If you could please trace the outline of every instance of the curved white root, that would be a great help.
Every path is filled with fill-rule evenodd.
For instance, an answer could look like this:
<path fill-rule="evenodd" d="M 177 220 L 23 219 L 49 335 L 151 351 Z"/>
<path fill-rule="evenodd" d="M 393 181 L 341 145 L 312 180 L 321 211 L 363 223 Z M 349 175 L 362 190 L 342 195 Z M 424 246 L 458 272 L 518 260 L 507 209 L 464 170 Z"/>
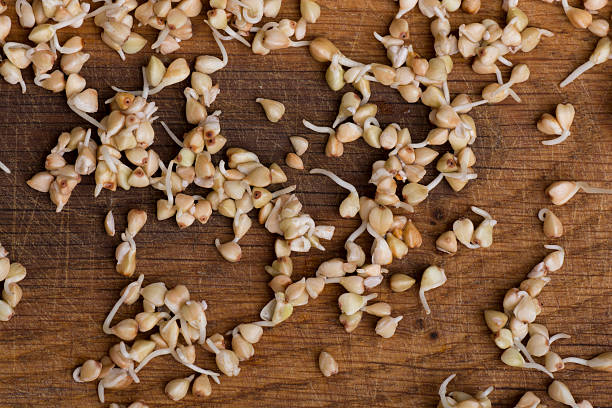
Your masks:
<path fill-rule="evenodd" d="M 451 408 L 450 404 L 449 404 L 446 396 L 448 383 L 449 384 L 456 376 L 456 374 L 452 374 L 443 381 L 439 388 L 439 390 L 438 394 L 443 408 Z"/>
<path fill-rule="evenodd" d="M 307 128 L 315 132 L 320 133 L 326 133 L 331 135 L 335 133 L 334 129 L 330 128 L 331 127 L 318 126 L 313 124 L 305 119 L 303 119 L 302 124 Z"/>
<path fill-rule="evenodd" d="M 445 174 L 443 173 L 439 173 L 437 177 L 435 178 L 426 186 L 428 191 L 430 191 L 434 189 L 442 180 L 443 179 Z"/>
<path fill-rule="evenodd" d="M 554 145 L 559 144 L 565 141 L 570 135 L 570 131 L 568 130 L 563 130 L 562 134 L 556 138 L 542 141 L 541 143 L 544 145 Z"/>
<path fill-rule="evenodd" d="M 601 194 L 612 194 L 612 189 L 598 188 L 589 186 L 587 183 L 583 182 L 575 182 L 576 186 L 581 189 L 586 193 Z"/>
<path fill-rule="evenodd" d="M 568 85 L 575 80 L 584 73 L 595 66 L 595 64 L 589 60 L 574 70 L 565 80 L 560 83 L 560 88 L 563 88 Z"/>
<path fill-rule="evenodd" d="M 124 290 L 123 294 L 115 304 L 109 313 L 105 320 L 103 324 L 103 329 L 104 333 L 108 334 L 112 334 L 110 327 L 112 320 L 120 307 L 124 302 L 130 294 L 131 288 L 138 285 L 141 285 L 144 279 L 144 275 L 142 273 L 135 282 L 133 282 L 126 286 L 125 290 Z"/>
<path fill-rule="evenodd" d="M 363 221 L 359 227 L 347 238 L 346 242 L 353 242 L 361 235 L 365 232 L 368 224 L 367 221 Z"/>
<path fill-rule="evenodd" d="M 538 212 L 537 216 L 540 221 L 543 222 L 545 221 L 545 215 L 551 211 L 547 208 L 543 208 Z"/>
<path fill-rule="evenodd" d="M 184 145 L 172 130 L 170 130 L 170 129 L 164 121 L 161 121 L 159 122 L 170 137 L 179 147 L 183 148 L 185 146 Z"/>
<path fill-rule="evenodd" d="M 341 187 L 353 193 L 358 195 L 356 188 L 351 184 L 342 179 L 332 172 L 328 170 L 319 168 L 315 168 L 310 171 L 310 174 L 316 174 L 325 175 Z"/>
<path fill-rule="evenodd" d="M 486 211 L 480 208 L 475 206 L 471 206 L 471 210 L 476 214 L 486 219 L 491 220 L 493 219 L 491 215 Z"/>
<path fill-rule="evenodd" d="M 296 190 L 296 185 L 292 185 L 282 189 L 272 192 L 272 199 L 274 199 L 278 197 L 283 195 L 288 194 Z"/>

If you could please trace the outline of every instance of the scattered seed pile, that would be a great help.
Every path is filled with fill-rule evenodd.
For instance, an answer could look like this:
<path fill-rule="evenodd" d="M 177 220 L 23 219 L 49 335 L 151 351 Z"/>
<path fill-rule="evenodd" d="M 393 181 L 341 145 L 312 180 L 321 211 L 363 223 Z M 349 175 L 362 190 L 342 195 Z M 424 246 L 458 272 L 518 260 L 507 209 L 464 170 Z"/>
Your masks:
<path fill-rule="evenodd" d="M 72 373 L 76 382 L 98 381 L 99 400 L 105 402 L 105 390 L 121 389 L 140 381 L 137 374 L 153 359 L 167 354 L 197 374 L 170 381 L 164 389 L 169 399 L 179 401 L 191 390 L 196 397 L 208 397 L 222 374 L 196 366 L 196 344 L 214 354 L 218 370 L 228 377 L 240 374 L 240 362 L 250 359 L 265 327 L 274 327 L 289 318 L 295 309 L 318 297 L 327 284 L 339 284 L 347 291 L 338 297 L 339 321 L 350 334 L 359 324 L 365 313 L 379 318 L 374 332 L 385 339 L 393 336 L 403 316 L 392 316 L 392 306 L 384 302 L 371 303 L 391 264 L 422 244 L 421 233 L 408 216 L 444 179 L 457 193 L 475 178 L 477 126 L 469 111 L 479 106 L 498 103 L 509 97 L 520 103 L 521 99 L 511 86 L 530 80 L 529 66 L 511 63 L 511 54 L 533 51 L 544 37 L 554 36 L 549 30 L 532 26 L 516 0 L 503 0 L 504 23 L 488 19 L 460 26 L 456 34 L 451 29 L 450 15 L 459 10 L 476 15 L 481 0 L 399 0 L 398 12 L 385 35 L 372 33 L 385 49 L 390 65 L 356 61 L 346 56 L 325 36 L 305 41 L 308 25 L 317 22 L 322 10 L 314 0 L 300 0 L 300 20 L 278 19 L 282 0 L 210 0 L 203 22 L 210 30 L 222 56 L 203 55 L 196 57 L 193 70 L 184 58 L 173 59 L 167 66 L 154 55 L 142 69 L 143 89 L 134 92 L 113 87 L 115 95 L 105 102 L 107 113 L 99 122 L 93 115 L 99 112 L 98 94 L 79 73 L 90 58 L 79 35 L 60 43 L 57 32 L 67 27 L 79 28 L 90 17 L 100 30 L 101 40 L 123 58 L 144 49 L 147 40 L 133 30 L 135 22 L 160 31 L 151 49 L 164 56 L 179 50 L 182 41 L 189 40 L 204 8 L 201 0 L 106 0 L 92 12 L 90 4 L 76 0 L 16 0 L 15 7 L 21 26 L 30 29 L 29 44 L 8 41 L 12 21 L 5 15 L 0 15 L 0 42 L 4 42 L 0 74 L 9 83 L 28 90 L 20 72 L 32 65 L 35 85 L 55 93 L 65 92 L 68 107 L 92 128 L 77 127 L 61 135 L 45 161 L 44 168 L 26 183 L 37 191 L 48 193 L 59 213 L 84 176 L 95 175 L 95 197 L 105 190 L 153 187 L 165 195 L 157 201 L 157 220 L 173 219 L 180 228 L 206 223 L 215 212 L 232 220 L 234 238 L 228 242 L 214 241 L 219 254 L 229 262 L 239 262 L 243 253 L 239 242 L 253 225 L 249 213 L 258 209 L 257 221 L 275 236 L 275 260 L 265 268 L 274 297 L 261 309 L 260 321 L 243 323 L 227 334 L 207 334 L 206 301 L 193 301 L 183 284 L 168 290 L 162 281 L 143 286 L 144 274 L 125 287 L 103 325 L 103 331 L 120 339 L 101 360 L 87 360 Z M 343 93 L 335 121 L 329 126 L 316 125 L 305 119 L 302 124 L 313 132 L 327 135 L 326 157 L 342 157 L 345 144 L 362 139 L 372 148 L 384 150 L 388 158 L 373 163 L 369 182 L 377 187 L 374 196 L 361 195 L 353 185 L 326 169 L 314 168 L 308 173 L 325 176 L 349 193 L 339 206 L 340 217 L 361 219 L 361 225 L 345 240 L 346 257 L 324 260 L 311 276 L 294 281 L 292 254 L 325 249 L 321 241 L 333 239 L 334 226 L 317 225 L 294 193 L 296 185 L 272 187 L 286 183 L 288 178 L 277 163 L 263 164 L 255 153 L 239 147 L 227 147 L 224 160 L 213 157 L 229 143 L 221 128 L 222 111 L 207 112 L 221 91 L 210 76 L 225 67 L 230 59 L 222 42 L 236 40 L 260 55 L 291 47 L 307 47 L 313 59 L 326 65 L 325 81 L 336 92 L 351 84 L 355 90 Z M 561 333 L 550 336 L 546 327 L 534 322 L 542 310 L 536 297 L 551 279 L 547 274 L 561 269 L 566 252 L 558 245 L 545 245 L 553 251 L 504 297 L 502 310 L 485 310 L 485 321 L 502 353 L 501 360 L 509 366 L 538 369 L 551 376 L 569 362 L 611 372 L 612 356 L 606 352 L 590 360 L 559 356 L 550 350 L 551 343 L 570 336 Z M 161 124 L 180 149 L 166 165 L 154 149 L 155 93 L 190 78 L 190 86 L 184 87 L 186 121 L 194 127 L 179 138 L 162 120 Z M 407 104 L 420 102 L 431 109 L 428 118 L 433 127 L 423 141 L 412 141 L 410 130 L 395 123 L 383 125 L 377 120 L 378 106 L 370 102 L 372 82 L 396 89 Z M 597 14 L 608 0 L 584 0 L 584 9 L 569 6 L 566 0 L 560 2 L 571 24 L 601 37 L 591 57 L 559 85 L 565 87 L 586 71 L 612 58 L 608 21 Z M 457 220 L 436 241 L 436 249 L 450 255 L 458 251 L 458 242 L 472 250 L 491 247 L 496 220 L 486 211 L 472 205 L 472 212 L 484 218 L 476 228 L 468 217 Z M 135 237 L 148 220 L 145 211 L 134 209 L 127 214 L 127 224 L 115 253 L 117 273 L 132 278 L 137 268 Z M 474 72 L 495 79 L 481 90 L 481 99 L 473 102 L 465 93 L 452 96 L 447 83 L 456 53 L 469 61 Z M 545 112 L 537 123 L 538 130 L 555 138 L 541 142 L 546 145 L 560 144 L 569 136 L 576 109 L 570 103 L 558 105 L 554 116 Z M 0 320 L 8 320 L 22 295 L 17 282 L 25 278 L 25 267 L 10 263 L 2 250 L 0 277 L 5 278 Z M 426 59 L 413 50 L 406 14 L 415 9 L 430 19 L 436 57 Z M 445 392 L 453 374 L 439 388 L 441 407 L 490 407 L 491 387 L 473 396 L 463 392 Z M 545 191 L 555 205 L 563 205 L 580 190 L 589 193 L 612 193 L 581 182 L 557 181 Z M 445 269 L 433 264 L 422 273 L 418 294 L 427 315 L 432 311 L 424 294 L 445 284 L 448 280 Z M 302 171 L 309 140 L 296 136 L 290 138 L 294 151 L 285 155 L 286 166 Z M 566 405 L 581 408 L 592 406 L 587 400 L 577 404 L 566 385 L 556 380 L 549 386 L 549 397 Z M 561 220 L 547 208 L 537 214 L 549 239 L 563 235 Z M 281 121 L 286 109 L 282 102 L 261 97 L 257 99 L 270 123 Z M 339 372 L 338 362 L 327 351 L 319 354 L 319 368 L 326 378 Z M 398 272 L 389 278 L 392 291 L 402 293 L 414 285 L 416 279 Z M 119 307 L 138 303 L 142 295 L 142 312 L 111 326 Z M 516 407 L 541 407 L 539 398 L 528 391 Z M 115 220 L 111 210 L 103 221 L 107 235 L 116 236 Z M 374 240 L 368 253 L 356 240 L 365 232 Z M 427 184 L 422 184 L 431 163 L 438 174 Z M 497 63 L 514 67 L 506 82 Z M 79 153 L 74 163 L 68 163 L 63 155 L 75 150 Z M 185 194 L 189 186 L 201 188 L 201 194 Z M 429 146 L 449 146 L 442 155 Z M 143 402 L 133 402 L 128 408 L 147 407 Z M 537 363 L 533 357 L 544 357 L 544 364 Z M 0 14 L 8 7 L 0 0 Z M 227 349 L 225 336 L 232 336 Z M 140 332 L 149 337 L 136 339 Z M 11 172 L 0 162 L 0 169 Z"/>

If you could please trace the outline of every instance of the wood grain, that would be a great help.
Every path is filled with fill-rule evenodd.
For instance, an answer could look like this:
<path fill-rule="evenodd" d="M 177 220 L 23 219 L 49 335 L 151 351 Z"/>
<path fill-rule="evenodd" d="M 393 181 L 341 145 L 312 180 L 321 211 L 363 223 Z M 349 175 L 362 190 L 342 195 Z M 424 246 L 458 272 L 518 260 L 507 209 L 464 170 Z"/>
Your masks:
<path fill-rule="evenodd" d="M 429 263 L 439 263 L 448 271 L 448 284 L 428 294 L 433 313 L 427 317 L 420 306 L 415 289 L 400 294 L 390 293 L 386 281 L 380 291 L 380 299 L 391 303 L 395 313 L 405 315 L 394 338 L 384 340 L 374 334 L 375 319 L 367 316 L 355 332 L 347 335 L 337 321 L 339 288 L 328 288 L 320 298 L 297 310 L 288 322 L 267 332 L 238 378 L 225 378 L 206 401 L 190 396 L 174 404 L 163 395 L 164 383 L 189 371 L 162 357 L 141 373 L 142 383 L 122 392 L 107 392 L 109 402 L 127 403 L 140 397 L 152 407 L 174 406 L 289 407 L 434 407 L 439 383 L 453 371 L 459 375 L 449 389 L 473 392 L 494 384 L 493 406 L 510 408 L 525 390 L 534 390 L 543 398 L 549 380 L 540 373 L 504 367 L 483 323 L 482 310 L 499 305 L 505 290 L 519 283 L 532 266 L 547 253 L 536 211 L 548 204 L 542 190 L 557 179 L 584 180 L 612 187 L 612 145 L 611 62 L 597 67 L 563 91 L 556 85 L 589 56 L 598 39 L 570 26 L 559 7 L 536 1 L 520 2 L 534 25 L 552 30 L 556 37 L 544 40 L 533 53 L 512 55 L 511 61 L 530 64 L 531 81 L 514 87 L 524 103 L 507 102 L 474 110 L 479 135 L 476 144 L 478 179 L 457 195 L 446 185 L 435 190 L 413 217 L 424 236 L 424 245 L 390 268 L 417 277 Z M 208 300 L 210 332 L 224 332 L 239 322 L 253 320 L 271 295 L 263 266 L 273 260 L 272 237 L 257 224 L 243 240 L 244 259 L 236 265 L 224 262 L 213 247 L 214 238 L 230 238 L 230 221 L 217 215 L 208 223 L 180 231 L 172 221 L 155 221 L 155 202 L 163 193 L 148 189 L 104 193 L 94 200 L 92 176 L 78 186 L 64 211 L 56 215 L 47 195 L 30 190 L 24 182 L 38 170 L 60 132 L 84 124 L 66 108 L 64 97 L 35 88 L 27 72 L 28 94 L 0 81 L 0 157 L 14 172 L 0 177 L 0 239 L 12 258 L 28 267 L 23 299 L 13 320 L 0 324 L 0 407 L 98 407 L 94 384 L 74 384 L 70 372 L 87 358 L 100 358 L 116 339 L 102 333 L 101 323 L 127 281 L 114 272 L 113 252 L 118 240 L 105 235 L 102 223 L 105 212 L 113 208 L 119 229 L 124 227 L 126 211 L 137 206 L 147 210 L 150 220 L 138 236 L 138 272 L 146 274 L 146 282 L 162 280 L 170 286 L 180 283 L 187 285 L 195 298 Z M 306 168 L 323 167 L 340 173 L 364 194 L 373 190 L 366 184 L 371 163 L 384 156 L 359 141 L 346 146 L 344 157 L 333 160 L 323 156 L 324 138 L 302 128 L 303 117 L 321 125 L 332 123 L 340 95 L 327 89 L 323 77 L 324 66 L 312 60 L 305 49 L 290 49 L 263 57 L 251 55 L 245 47 L 231 42 L 229 67 L 213 76 L 222 89 L 214 108 L 223 110 L 222 129 L 231 146 L 242 146 L 257 152 L 264 163 L 280 162 L 290 149 L 289 136 L 300 135 L 309 138 L 311 147 L 304 157 Z M 612 197 L 580 194 L 565 206 L 554 209 L 568 231 L 558 242 L 567 249 L 567 262 L 540 296 L 544 309 L 540 319 L 554 333 L 562 331 L 573 336 L 553 346 L 560 355 L 589 357 L 612 348 L 612 276 L 610 258 Z M 372 38 L 372 31 L 384 32 L 396 9 L 395 1 L 324 0 L 320 22 L 310 27 L 308 36 L 327 35 L 349 56 L 359 60 L 385 62 L 384 51 Z M 358 225 L 356 220 L 338 220 L 337 207 L 344 194 L 327 179 L 288 169 L 289 180 L 298 184 L 298 195 L 316 222 L 337 226 L 336 236 L 325 253 L 316 251 L 293 258 L 297 276 L 310 276 L 320 261 L 343 254 L 341 241 Z M 148 58 L 149 52 L 129 57 L 125 63 L 99 41 L 99 32 L 89 21 L 79 32 L 93 56 L 82 73 L 99 92 L 101 102 L 112 95 L 111 85 L 132 89 L 141 87 L 139 68 Z M 453 258 L 434 252 L 433 240 L 459 217 L 468 214 L 470 204 L 489 210 L 498 221 L 493 248 L 473 251 L 462 248 Z M 423 105 L 406 105 L 395 91 L 373 84 L 373 101 L 378 104 L 380 123 L 396 122 L 410 128 L 414 140 L 422 140 L 430 128 Z M 558 374 L 580 399 L 589 399 L 596 407 L 612 407 L 611 376 L 574 366 Z M 562 102 L 572 102 L 578 110 L 570 138 L 562 146 L 544 147 L 535 126 L 538 116 Z M 181 84 L 154 96 L 161 117 L 179 135 L 189 127 L 184 120 Z M 493 77 L 474 75 L 463 59 L 456 57 L 450 84 L 451 93 L 465 92 L 475 97 Z M 194 37 L 176 55 L 192 61 L 197 55 L 218 52 L 206 27 L 199 19 L 194 22 Z M 431 57 L 432 42 L 426 20 L 415 11 L 408 16 L 415 49 Z M 287 114 L 277 125 L 267 122 L 255 97 L 276 98 L 287 105 Z M 321 377 L 315 358 L 321 349 L 330 350 L 340 365 L 340 374 L 328 379 Z M 477 17 L 455 12 L 451 24 L 503 17 L 497 1 L 487 1 Z M 177 149 L 156 123 L 156 149 L 166 162 Z M 297 1 L 284 4 L 281 17 L 297 18 Z M 212 357 L 201 351 L 198 363 L 213 368 Z M 22 42 L 26 33 L 14 28 L 9 40 Z M 137 309 L 124 308 L 120 316 L 136 313 Z M 153 41 L 154 31 L 138 30 Z"/>

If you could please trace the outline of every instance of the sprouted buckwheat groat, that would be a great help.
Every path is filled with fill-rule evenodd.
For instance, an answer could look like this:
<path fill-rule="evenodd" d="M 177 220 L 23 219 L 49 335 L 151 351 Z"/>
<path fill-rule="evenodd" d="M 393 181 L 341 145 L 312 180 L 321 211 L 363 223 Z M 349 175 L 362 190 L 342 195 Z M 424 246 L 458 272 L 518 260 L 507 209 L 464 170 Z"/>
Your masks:
<path fill-rule="evenodd" d="M 557 181 L 549 185 L 545 191 L 546 194 L 554 205 L 562 205 L 566 203 L 577 193 L 581 190 L 586 193 L 595 194 L 612 194 L 612 189 L 601 188 L 593 187 L 585 182 L 569 181 Z"/>
<path fill-rule="evenodd" d="M 104 403 L 104 389 L 122 389 L 140 381 L 137 375 L 152 359 L 169 354 L 179 363 L 202 375 L 209 376 L 218 383 L 218 373 L 201 368 L 195 364 L 195 349 L 193 343 L 203 344 L 206 339 L 206 303 L 192 300 L 186 287 L 179 285 L 169 290 L 162 282 L 153 283 L 143 287 L 144 275 L 140 275 L 137 280 L 127 285 L 121 292 L 121 296 L 109 313 L 103 324 L 103 332 L 117 336 L 123 340 L 110 348 L 107 356 L 98 361 L 88 360 L 73 371 L 74 382 L 88 382 L 99 379 L 98 390 L 100 401 Z M 144 312 L 138 313 L 134 319 L 125 319 L 112 327 L 111 322 L 121 306 L 134 304 L 142 298 Z M 165 390 L 171 399 L 182 399 L 189 389 L 181 379 L 170 383 Z M 149 333 L 149 339 L 135 339 L 137 333 Z M 181 344 L 181 337 L 185 344 Z M 153 329 L 156 333 L 150 334 Z"/>

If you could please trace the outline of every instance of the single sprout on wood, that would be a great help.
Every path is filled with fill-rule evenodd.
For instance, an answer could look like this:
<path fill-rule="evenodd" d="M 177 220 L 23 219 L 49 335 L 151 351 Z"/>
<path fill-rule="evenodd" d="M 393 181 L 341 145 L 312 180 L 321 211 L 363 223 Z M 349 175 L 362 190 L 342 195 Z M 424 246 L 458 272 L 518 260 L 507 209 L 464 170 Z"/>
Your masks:
<path fill-rule="evenodd" d="M 318 359 L 318 363 L 320 371 L 325 377 L 329 377 L 338 373 L 338 365 L 337 363 L 331 354 L 323 350 L 319 355 Z"/>
<path fill-rule="evenodd" d="M 542 208 L 538 213 L 538 219 L 543 222 L 543 231 L 546 237 L 551 238 L 559 238 L 563 235 L 564 229 L 562 224 L 559 218 L 550 210 L 546 208 Z"/>
<path fill-rule="evenodd" d="M 384 338 L 389 338 L 394 335 L 397 328 L 398 324 L 403 318 L 401 315 L 396 317 L 387 316 L 383 316 L 377 323 L 375 330 L 376 334 Z"/>
<path fill-rule="evenodd" d="M 562 205 L 566 203 L 577 193 L 581 190 L 586 193 L 595 194 L 612 194 L 612 189 L 592 187 L 585 182 L 565 181 L 557 181 L 548 186 L 545 192 L 548 196 L 554 205 Z"/>
<path fill-rule="evenodd" d="M 274 123 L 278 122 L 283 116 L 285 112 L 285 106 L 280 102 L 274 100 L 262 98 L 257 98 L 256 101 L 258 103 L 263 107 L 265 113 L 268 120 Z"/>
<path fill-rule="evenodd" d="M 569 357 L 563 359 L 563 363 L 572 363 L 587 366 L 595 370 L 599 371 L 612 372 L 612 352 L 605 352 L 589 360 L 584 359 L 575 357 Z"/>
<path fill-rule="evenodd" d="M 608 37 L 603 37 L 598 42 L 588 61 L 583 64 L 573 71 L 565 80 L 560 83 L 560 87 L 562 88 L 568 85 L 585 72 L 592 68 L 609 60 L 611 55 L 612 40 Z"/>
<path fill-rule="evenodd" d="M 573 408 L 580 408 L 576 402 L 568 387 L 562 381 L 555 380 L 549 385 L 548 390 L 548 394 L 552 399 L 565 405 L 569 406 Z"/>
<path fill-rule="evenodd" d="M 447 280 L 444 269 L 437 266 L 429 266 L 424 272 L 420 282 L 419 295 L 420 300 L 427 314 L 431 314 L 431 310 L 429 306 L 425 296 L 425 292 L 435 289 L 445 284 Z"/>
<path fill-rule="evenodd" d="M 348 197 L 343 200 L 339 207 L 340 215 L 344 218 L 353 218 L 360 210 L 359 196 L 355 187 L 351 184 L 343 180 L 330 171 L 323 169 L 315 168 L 310 171 L 310 174 L 320 174 L 329 177 L 330 179 L 341 187 L 349 191 Z"/>

